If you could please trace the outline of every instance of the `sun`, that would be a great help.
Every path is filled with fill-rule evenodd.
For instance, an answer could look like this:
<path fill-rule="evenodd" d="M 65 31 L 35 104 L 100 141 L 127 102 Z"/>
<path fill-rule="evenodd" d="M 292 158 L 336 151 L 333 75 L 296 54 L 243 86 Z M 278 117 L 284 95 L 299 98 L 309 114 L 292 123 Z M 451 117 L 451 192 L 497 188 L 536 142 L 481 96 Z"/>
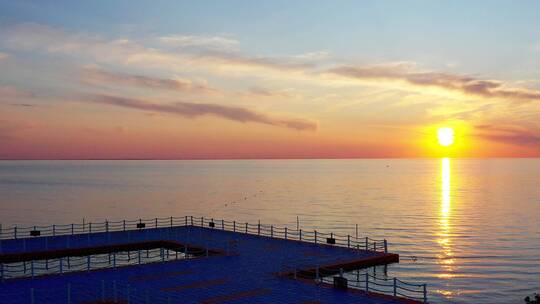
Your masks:
<path fill-rule="evenodd" d="M 454 131 L 452 128 L 446 127 L 442 127 L 437 130 L 437 135 L 438 141 L 441 146 L 449 146 L 453 144 L 454 142 Z"/>

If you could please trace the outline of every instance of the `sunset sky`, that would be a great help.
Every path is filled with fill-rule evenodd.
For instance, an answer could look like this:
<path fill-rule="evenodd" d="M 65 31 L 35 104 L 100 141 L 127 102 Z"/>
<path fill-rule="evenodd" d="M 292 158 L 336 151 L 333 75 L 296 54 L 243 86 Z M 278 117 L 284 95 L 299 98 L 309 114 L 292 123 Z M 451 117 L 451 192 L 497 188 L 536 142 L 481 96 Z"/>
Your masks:
<path fill-rule="evenodd" d="M 0 159 L 163 159 L 294 158 L 417 157 L 540 157 L 540 1 L 191 1 L 0 1 Z M 455 144 L 444 148 L 437 143 L 437 130 L 440 126 L 454 128 Z"/>

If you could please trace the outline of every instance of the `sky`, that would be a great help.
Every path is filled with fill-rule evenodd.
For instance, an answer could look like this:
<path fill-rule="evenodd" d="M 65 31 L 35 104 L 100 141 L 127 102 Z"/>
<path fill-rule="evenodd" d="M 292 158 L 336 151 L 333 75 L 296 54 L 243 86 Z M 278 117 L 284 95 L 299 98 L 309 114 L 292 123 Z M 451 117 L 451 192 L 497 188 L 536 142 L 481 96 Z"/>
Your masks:
<path fill-rule="evenodd" d="M 142 1 L 0 1 L 0 159 L 204 159 L 447 157 L 540 157 L 540 1 Z M 437 128 L 454 128 L 455 143 L 447 148 L 437 144 Z"/>

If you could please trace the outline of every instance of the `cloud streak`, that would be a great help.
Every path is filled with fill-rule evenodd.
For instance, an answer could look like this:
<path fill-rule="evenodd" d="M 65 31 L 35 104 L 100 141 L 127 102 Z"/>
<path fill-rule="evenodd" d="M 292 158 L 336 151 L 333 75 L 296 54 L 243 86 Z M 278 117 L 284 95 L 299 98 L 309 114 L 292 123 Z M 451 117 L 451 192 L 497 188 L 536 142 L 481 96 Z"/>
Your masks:
<path fill-rule="evenodd" d="M 307 130 L 312 131 L 317 130 L 317 123 L 303 119 L 277 118 L 266 114 L 255 112 L 245 108 L 206 103 L 198 103 L 178 102 L 171 104 L 161 104 L 148 102 L 136 99 L 105 95 L 94 95 L 89 98 L 90 102 L 148 111 L 174 114 L 189 118 L 194 118 L 205 115 L 212 115 L 234 121 L 245 123 L 254 122 L 274 126 L 278 126 L 301 131 Z"/>
<path fill-rule="evenodd" d="M 515 145 L 536 145 L 540 146 L 540 133 L 536 132 L 532 130 L 517 126 L 504 126 L 482 125 L 477 125 L 475 128 L 478 133 L 477 135 L 482 138 L 492 141 L 501 142 L 510 144 Z"/>
<path fill-rule="evenodd" d="M 424 72 L 416 70 L 413 65 L 405 63 L 400 63 L 396 64 L 379 65 L 363 66 L 342 66 L 330 69 L 326 72 L 352 79 L 363 80 L 376 80 L 401 81 L 414 86 L 423 87 L 433 87 L 460 92 L 464 94 L 484 97 L 489 98 L 497 98 L 510 99 L 514 101 L 540 101 L 540 91 L 509 87 L 500 81 L 492 80 L 484 80 L 473 77 L 439 72 Z"/>
<path fill-rule="evenodd" d="M 154 89 L 161 89 L 179 91 L 188 91 L 202 93 L 211 93 L 216 91 L 216 90 L 204 84 L 198 84 L 186 79 L 169 79 L 137 75 L 131 75 L 119 73 L 114 73 L 98 68 L 84 68 L 82 74 L 83 82 L 92 84 L 99 83 L 118 85 L 124 85 L 149 88 Z"/>

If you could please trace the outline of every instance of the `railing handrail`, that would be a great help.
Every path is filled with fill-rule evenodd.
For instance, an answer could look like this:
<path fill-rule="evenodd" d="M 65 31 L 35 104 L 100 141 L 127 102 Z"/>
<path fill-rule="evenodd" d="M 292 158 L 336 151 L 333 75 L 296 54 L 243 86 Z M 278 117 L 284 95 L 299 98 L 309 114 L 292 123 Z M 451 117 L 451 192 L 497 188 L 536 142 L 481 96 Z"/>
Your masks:
<path fill-rule="evenodd" d="M 358 238 L 352 235 L 344 235 L 314 230 L 310 231 L 298 228 L 290 228 L 286 226 L 279 226 L 260 223 L 254 224 L 247 222 L 230 221 L 230 220 L 188 216 L 176 217 L 173 216 L 149 219 L 138 218 L 140 219 L 97 222 L 80 223 L 25 226 L 21 227 L 16 225 L 8 228 L 0 226 L 0 241 L 35 237 L 31 232 L 36 231 L 37 236 L 53 236 L 122 231 L 185 226 L 197 226 L 204 227 L 213 221 L 217 229 L 242 232 L 241 225 L 247 226 L 247 233 L 289 239 L 288 235 L 297 235 L 300 241 L 312 242 L 320 244 L 327 243 L 325 239 L 328 237 L 333 238 L 336 246 L 346 247 L 372 251 L 377 251 L 388 252 L 386 239 L 379 240 L 366 237 Z M 230 225 L 236 226 L 237 223 L 239 228 L 233 227 L 232 230 Z M 138 226 L 144 223 L 144 227 Z M 252 233 L 254 229 L 257 233 Z M 302 234 L 307 237 L 302 238 Z"/>

